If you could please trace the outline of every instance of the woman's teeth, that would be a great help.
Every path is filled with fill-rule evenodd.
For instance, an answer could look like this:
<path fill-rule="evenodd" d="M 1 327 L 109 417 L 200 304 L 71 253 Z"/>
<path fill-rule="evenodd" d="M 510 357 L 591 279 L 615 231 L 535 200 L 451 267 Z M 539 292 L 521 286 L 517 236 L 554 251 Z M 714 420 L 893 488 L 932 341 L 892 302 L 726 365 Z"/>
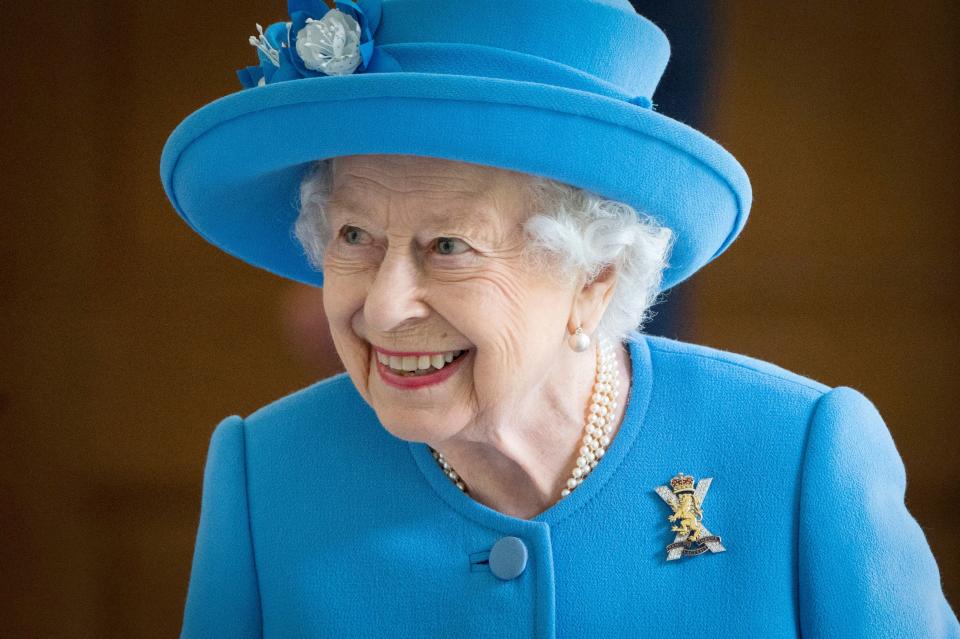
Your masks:
<path fill-rule="evenodd" d="M 377 359 L 394 372 L 400 374 L 407 373 L 409 376 L 427 374 L 440 369 L 467 351 L 457 350 L 431 355 L 409 356 L 390 356 L 377 352 Z"/>

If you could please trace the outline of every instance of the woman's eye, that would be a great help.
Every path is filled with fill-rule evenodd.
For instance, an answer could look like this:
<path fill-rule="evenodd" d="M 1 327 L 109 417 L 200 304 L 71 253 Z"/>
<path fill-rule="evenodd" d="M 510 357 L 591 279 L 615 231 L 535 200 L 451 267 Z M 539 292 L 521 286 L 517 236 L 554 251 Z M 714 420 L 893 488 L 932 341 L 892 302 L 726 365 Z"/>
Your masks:
<path fill-rule="evenodd" d="M 341 230 L 341 235 L 347 244 L 352 245 L 360 244 L 363 236 L 366 233 L 361 229 L 357 227 L 348 225 L 343 227 Z"/>
<path fill-rule="evenodd" d="M 447 237 L 441 237 L 436 240 L 435 244 L 437 252 L 442 255 L 456 255 L 467 251 L 470 247 L 464 241 L 457 238 Z M 455 251 L 458 244 L 464 248 L 460 251 Z"/>

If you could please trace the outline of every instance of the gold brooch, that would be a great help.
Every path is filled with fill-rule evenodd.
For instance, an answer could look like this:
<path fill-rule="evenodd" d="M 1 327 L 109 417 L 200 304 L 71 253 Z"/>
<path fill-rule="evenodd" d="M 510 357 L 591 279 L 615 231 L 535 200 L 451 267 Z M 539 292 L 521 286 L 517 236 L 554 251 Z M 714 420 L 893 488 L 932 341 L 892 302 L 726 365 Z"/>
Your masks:
<path fill-rule="evenodd" d="M 670 529 L 676 533 L 674 541 L 666 546 L 668 561 L 691 555 L 699 555 L 709 550 L 713 552 L 722 552 L 726 550 L 719 536 L 713 535 L 702 523 L 703 514 L 702 507 L 703 502 L 713 478 L 703 478 L 694 485 L 694 478 L 680 472 L 670 480 L 670 486 L 661 485 L 655 489 L 659 496 L 671 507 L 673 514 L 666 518 L 671 522 L 679 522 Z"/>

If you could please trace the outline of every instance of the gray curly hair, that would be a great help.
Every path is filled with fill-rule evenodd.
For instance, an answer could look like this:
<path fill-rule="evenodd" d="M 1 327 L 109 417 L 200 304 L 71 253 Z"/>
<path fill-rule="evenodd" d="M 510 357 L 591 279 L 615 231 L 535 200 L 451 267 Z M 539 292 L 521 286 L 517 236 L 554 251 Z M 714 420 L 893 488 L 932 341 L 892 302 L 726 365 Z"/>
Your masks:
<path fill-rule="evenodd" d="M 538 175 L 529 175 L 527 185 L 534 211 L 522 225 L 528 240 L 523 252 L 529 262 L 551 276 L 566 282 L 581 275 L 590 283 L 608 266 L 618 267 L 617 280 L 612 297 L 597 330 L 611 341 L 624 342 L 637 338 L 644 324 L 654 316 L 651 308 L 658 300 L 658 293 L 674 237 L 671 230 L 627 204 L 602 197 L 584 189 Z M 332 230 L 327 222 L 326 207 L 333 181 L 335 158 L 314 162 L 303 178 L 300 187 L 299 214 L 294 226 L 294 233 L 313 267 L 322 270 L 325 249 L 331 239 Z"/>

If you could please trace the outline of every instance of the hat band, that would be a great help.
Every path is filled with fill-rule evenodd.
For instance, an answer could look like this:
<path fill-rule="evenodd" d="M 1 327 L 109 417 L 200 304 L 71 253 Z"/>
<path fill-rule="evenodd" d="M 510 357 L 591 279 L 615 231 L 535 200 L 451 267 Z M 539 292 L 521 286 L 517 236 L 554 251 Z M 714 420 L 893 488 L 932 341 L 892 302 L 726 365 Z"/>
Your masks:
<path fill-rule="evenodd" d="M 402 43 L 378 45 L 381 50 L 395 59 L 403 72 L 417 72 L 486 77 L 544 84 L 588 92 L 624 101 L 645 108 L 652 107 L 650 96 L 632 96 L 614 84 L 568 65 L 521 52 L 483 45 L 460 43 L 427 42 L 423 43 Z"/>
<path fill-rule="evenodd" d="M 375 33 L 376 46 L 406 43 L 469 43 L 525 53 L 540 58 L 553 60 L 610 82 L 631 94 L 652 96 L 669 58 L 669 44 L 664 33 L 653 23 L 636 13 L 628 0 L 414 0 L 392 1 L 383 0 L 381 19 Z"/>

